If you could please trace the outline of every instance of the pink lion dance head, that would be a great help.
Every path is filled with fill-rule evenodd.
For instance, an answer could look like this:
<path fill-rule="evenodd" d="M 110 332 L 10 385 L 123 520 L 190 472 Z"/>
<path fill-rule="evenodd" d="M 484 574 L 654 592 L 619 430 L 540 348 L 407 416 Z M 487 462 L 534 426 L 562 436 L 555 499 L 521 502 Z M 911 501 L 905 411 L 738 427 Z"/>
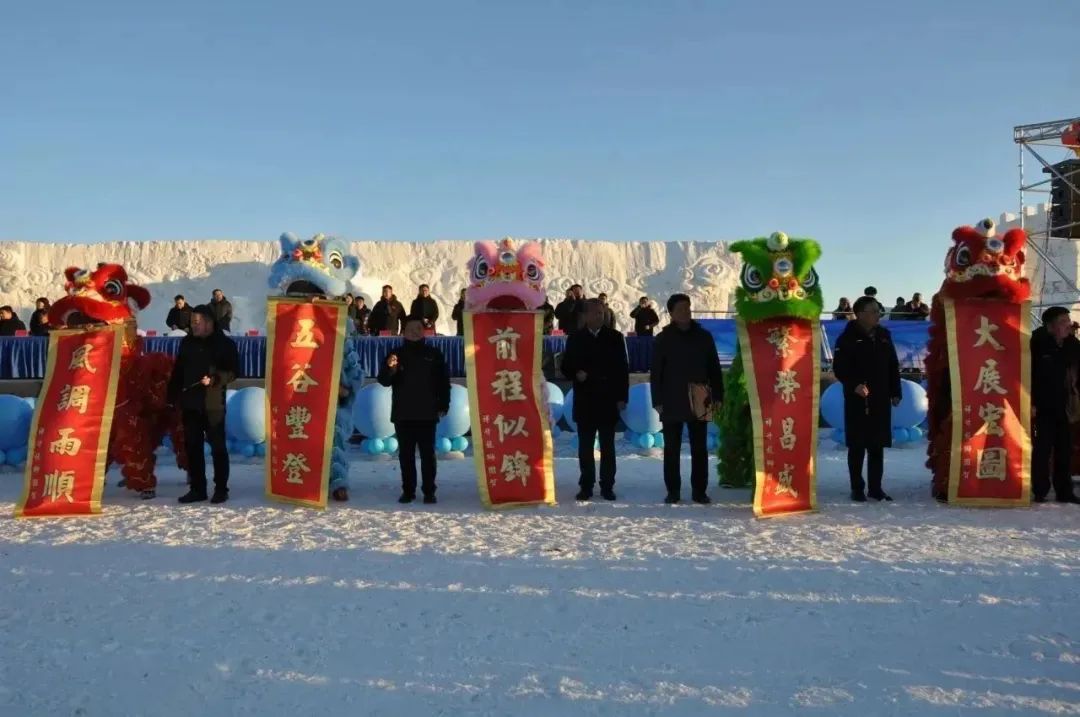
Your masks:
<path fill-rule="evenodd" d="M 515 250 L 513 243 L 508 237 L 499 242 L 485 241 L 475 243 L 475 256 L 468 262 L 469 280 L 465 295 L 465 308 L 472 311 L 483 310 L 500 311 L 533 310 L 544 304 L 546 297 L 543 287 L 544 265 L 539 243 L 527 241 Z"/>

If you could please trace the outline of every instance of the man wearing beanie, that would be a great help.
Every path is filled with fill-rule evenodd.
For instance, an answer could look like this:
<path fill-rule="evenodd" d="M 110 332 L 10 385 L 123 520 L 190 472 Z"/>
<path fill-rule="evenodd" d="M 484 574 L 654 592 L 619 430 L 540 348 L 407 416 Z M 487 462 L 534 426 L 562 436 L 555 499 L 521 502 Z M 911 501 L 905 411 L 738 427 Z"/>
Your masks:
<path fill-rule="evenodd" d="M 711 503 L 706 491 L 708 480 L 708 455 L 706 441 L 708 424 L 723 398 L 723 389 L 720 363 L 713 336 L 692 319 L 690 298 L 684 294 L 674 294 L 666 303 L 672 322 L 655 338 L 651 369 L 651 396 L 654 409 L 658 411 L 663 425 L 664 445 L 664 479 L 667 491 L 665 503 L 672 504 L 681 501 L 681 448 L 683 428 L 687 428 L 691 452 L 691 473 L 692 501 L 701 504 Z"/>
<path fill-rule="evenodd" d="M 223 503 L 228 497 L 229 459 L 226 444 L 225 421 L 225 398 L 227 386 L 236 378 L 238 355 L 235 343 L 217 327 L 214 308 L 202 304 L 192 309 L 190 333 L 182 339 L 168 389 L 170 403 L 181 407 L 188 463 L 189 491 L 178 500 L 184 504 L 205 501 L 207 497 L 207 482 L 204 449 L 204 440 L 209 443 L 213 460 L 215 488 L 211 503 Z"/>

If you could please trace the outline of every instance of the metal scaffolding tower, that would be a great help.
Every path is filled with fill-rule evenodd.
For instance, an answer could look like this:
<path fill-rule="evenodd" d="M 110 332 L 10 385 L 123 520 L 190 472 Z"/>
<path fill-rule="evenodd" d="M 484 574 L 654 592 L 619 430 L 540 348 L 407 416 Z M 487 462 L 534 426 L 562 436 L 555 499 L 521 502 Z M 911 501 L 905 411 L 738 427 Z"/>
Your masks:
<path fill-rule="evenodd" d="M 1014 143 L 1018 145 L 1020 182 L 1019 187 L 1020 197 L 1019 218 L 1021 227 L 1028 233 L 1028 245 L 1041 258 L 1043 275 L 1038 285 L 1045 284 L 1045 273 L 1048 269 L 1056 274 L 1068 284 L 1073 286 L 1073 292 L 1080 297 L 1080 288 L 1076 287 L 1074 279 L 1066 274 L 1053 260 L 1049 252 L 1049 244 L 1052 237 L 1080 224 L 1076 222 L 1060 225 L 1053 225 L 1053 211 L 1045 211 L 1046 220 L 1043 228 L 1027 227 L 1025 207 L 1028 193 L 1050 194 L 1050 185 L 1057 178 L 1073 191 L 1080 195 L 1080 168 L 1063 174 L 1035 148 L 1039 147 L 1070 151 L 1062 142 L 1062 135 L 1080 121 L 1080 117 L 1066 119 L 1014 127 Z M 1045 174 L 1050 176 L 1028 183 L 1025 174 L 1025 152 L 1034 157 L 1041 166 L 1040 177 Z"/>

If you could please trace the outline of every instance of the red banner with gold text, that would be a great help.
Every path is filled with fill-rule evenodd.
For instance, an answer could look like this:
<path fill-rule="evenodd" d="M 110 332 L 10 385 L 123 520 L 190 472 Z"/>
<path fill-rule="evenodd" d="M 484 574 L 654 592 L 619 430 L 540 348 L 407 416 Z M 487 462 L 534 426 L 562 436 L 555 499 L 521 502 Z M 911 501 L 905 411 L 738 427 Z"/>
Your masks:
<path fill-rule="evenodd" d="M 482 502 L 487 507 L 498 508 L 555 502 L 552 444 L 547 406 L 543 392 L 545 381 L 541 368 L 543 315 L 539 312 L 466 312 L 464 316 L 466 372 L 469 393 L 474 456 Z"/>
<path fill-rule="evenodd" d="M 265 465 L 266 494 L 270 499 L 322 509 L 326 509 L 334 432 L 334 418 L 339 395 L 340 377 L 346 331 L 347 305 L 343 302 L 307 298 L 271 297 L 268 301 L 267 319 L 266 420 L 268 438 Z"/>
<path fill-rule="evenodd" d="M 117 392 L 124 326 L 115 325 L 79 330 L 58 330 L 50 333 L 45 378 L 35 409 L 23 494 L 15 510 L 16 517 L 76 516 L 100 513 L 107 463 L 108 445 Z"/>
<path fill-rule="evenodd" d="M 946 298 L 944 304 L 950 365 L 950 384 L 952 407 L 952 443 L 950 455 L 948 498 L 950 503 L 973 506 L 1024 506 L 1030 503 L 1031 446 L 1030 359 L 1030 301 L 1019 304 L 975 299 L 956 301 Z"/>
<path fill-rule="evenodd" d="M 737 321 L 741 355 L 744 365 L 753 426 L 756 476 L 754 502 L 754 512 L 757 517 L 770 517 L 816 510 L 816 463 L 820 370 L 820 328 L 818 320 L 779 317 L 756 322 Z"/>

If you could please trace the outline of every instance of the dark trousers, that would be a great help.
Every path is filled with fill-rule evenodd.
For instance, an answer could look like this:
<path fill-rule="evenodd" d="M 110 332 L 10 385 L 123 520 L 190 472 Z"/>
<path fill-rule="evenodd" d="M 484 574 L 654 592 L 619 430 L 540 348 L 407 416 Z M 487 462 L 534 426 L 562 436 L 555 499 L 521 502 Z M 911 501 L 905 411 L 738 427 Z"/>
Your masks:
<path fill-rule="evenodd" d="M 584 421 L 577 421 L 579 443 L 578 452 L 580 472 L 579 486 L 583 489 L 592 491 L 596 478 L 595 470 L 594 443 L 598 433 L 601 453 L 599 482 L 601 490 L 612 489 L 615 483 L 616 467 L 615 440 L 615 423 L 596 423 Z"/>
<path fill-rule="evenodd" d="M 1037 418 L 1035 422 L 1035 431 L 1032 460 L 1032 491 L 1035 498 L 1046 498 L 1053 484 L 1056 499 L 1063 499 L 1073 494 L 1071 471 L 1071 455 L 1072 451 L 1071 428 L 1067 418 L 1063 416 L 1056 418 L 1051 413 L 1048 419 Z"/>
<path fill-rule="evenodd" d="M 436 475 L 435 439 L 437 421 L 403 421 L 394 423 L 399 447 L 399 463 L 401 472 L 403 493 L 412 496 L 416 495 L 417 477 L 415 458 L 416 450 L 419 449 L 421 469 L 421 489 L 425 496 L 434 495 L 436 491 L 435 479 Z"/>
<path fill-rule="evenodd" d="M 227 490 L 230 468 L 229 459 L 226 442 L 225 411 L 204 411 L 185 409 L 182 413 L 185 443 L 187 454 L 189 483 L 191 490 L 205 493 L 207 488 L 206 465 L 204 451 L 204 441 L 210 444 L 214 470 L 215 488 Z"/>
<path fill-rule="evenodd" d="M 680 460 L 683 426 L 688 426 L 691 455 L 691 487 L 693 495 L 705 495 L 708 482 L 708 456 L 706 440 L 707 434 L 707 423 L 703 421 L 663 421 L 664 459 L 663 465 L 665 486 L 670 495 L 679 495 L 681 490 L 681 481 Z"/>
<path fill-rule="evenodd" d="M 851 490 L 857 493 L 861 493 L 865 490 L 862 472 L 865 457 L 867 467 L 867 488 L 870 494 L 879 494 L 882 490 L 883 467 L 884 461 L 884 447 L 848 446 L 848 465 Z"/>

